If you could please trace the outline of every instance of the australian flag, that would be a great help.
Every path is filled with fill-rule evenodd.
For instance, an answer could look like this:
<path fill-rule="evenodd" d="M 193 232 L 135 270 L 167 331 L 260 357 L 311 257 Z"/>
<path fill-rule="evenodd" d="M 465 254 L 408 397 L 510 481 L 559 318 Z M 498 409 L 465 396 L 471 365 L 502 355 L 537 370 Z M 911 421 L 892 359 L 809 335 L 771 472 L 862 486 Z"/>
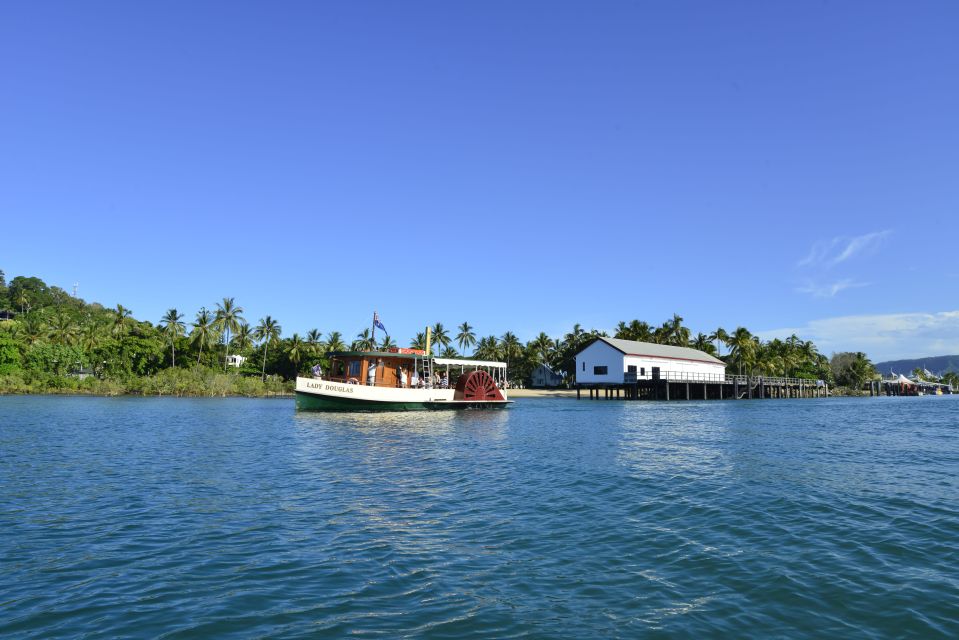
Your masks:
<path fill-rule="evenodd" d="M 377 328 L 381 329 L 384 333 L 388 335 L 388 332 L 384 325 L 383 325 L 379 319 L 377 314 L 375 312 L 374 314 L 374 326 Z"/>

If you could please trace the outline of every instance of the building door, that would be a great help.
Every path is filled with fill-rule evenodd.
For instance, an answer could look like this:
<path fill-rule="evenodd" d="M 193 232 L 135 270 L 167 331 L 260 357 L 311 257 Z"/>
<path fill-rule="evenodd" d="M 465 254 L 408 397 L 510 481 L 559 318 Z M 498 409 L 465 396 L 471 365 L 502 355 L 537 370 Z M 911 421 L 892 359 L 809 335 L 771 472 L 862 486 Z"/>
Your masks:
<path fill-rule="evenodd" d="M 658 367 L 652 367 L 651 371 L 652 373 L 652 379 L 655 380 L 659 380 L 660 378 L 660 368 Z"/>

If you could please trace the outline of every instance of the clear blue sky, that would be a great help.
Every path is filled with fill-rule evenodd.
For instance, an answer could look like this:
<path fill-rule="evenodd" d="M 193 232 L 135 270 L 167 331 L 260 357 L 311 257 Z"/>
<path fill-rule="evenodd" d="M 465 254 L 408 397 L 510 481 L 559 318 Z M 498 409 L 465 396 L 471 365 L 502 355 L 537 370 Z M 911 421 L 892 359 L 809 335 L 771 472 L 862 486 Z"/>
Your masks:
<path fill-rule="evenodd" d="M 604 330 L 633 317 L 659 323 L 676 311 L 695 331 L 742 325 L 766 335 L 797 328 L 829 349 L 865 349 L 875 358 L 959 353 L 959 5 L 954 2 L 672 2 L 277 3 L 4 2 L 0 11 L 0 268 L 12 275 L 34 275 L 109 306 L 120 302 L 154 322 L 171 306 L 188 314 L 233 295 L 253 323 L 267 313 L 279 319 L 286 335 L 314 328 L 352 335 L 368 325 L 374 308 L 401 344 L 426 323 L 470 321 L 482 335 L 514 330 L 524 341 L 542 330 L 557 337 L 577 322 Z"/>

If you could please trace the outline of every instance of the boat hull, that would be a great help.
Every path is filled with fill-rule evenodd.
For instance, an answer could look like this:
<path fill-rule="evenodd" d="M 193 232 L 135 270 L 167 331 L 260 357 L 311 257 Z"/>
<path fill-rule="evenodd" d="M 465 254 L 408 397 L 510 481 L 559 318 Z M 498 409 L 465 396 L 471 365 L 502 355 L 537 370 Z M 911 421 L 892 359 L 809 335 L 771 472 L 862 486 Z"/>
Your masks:
<path fill-rule="evenodd" d="M 454 391 L 449 389 L 411 389 L 370 387 L 362 385 L 353 385 L 308 378 L 298 378 L 295 395 L 296 409 L 304 411 L 413 411 L 504 408 L 510 404 L 507 400 L 482 402 L 453 400 Z"/>

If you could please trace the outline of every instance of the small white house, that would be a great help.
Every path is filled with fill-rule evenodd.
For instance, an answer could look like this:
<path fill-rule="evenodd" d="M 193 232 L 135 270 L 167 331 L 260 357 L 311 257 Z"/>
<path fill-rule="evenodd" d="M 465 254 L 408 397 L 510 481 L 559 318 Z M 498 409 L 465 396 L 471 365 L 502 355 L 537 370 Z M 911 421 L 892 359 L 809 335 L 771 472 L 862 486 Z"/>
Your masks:
<path fill-rule="evenodd" d="M 580 384 L 621 384 L 635 375 L 635 380 L 665 379 L 674 380 L 725 381 L 725 363 L 717 358 L 696 349 L 610 338 L 600 337 L 581 350 L 576 356 L 576 382 Z"/>
<path fill-rule="evenodd" d="M 561 385 L 563 381 L 563 377 L 548 366 L 544 364 L 540 364 L 531 372 L 531 387 L 557 387 Z"/>
<path fill-rule="evenodd" d="M 239 355 L 227 355 L 226 361 L 228 366 L 237 367 L 237 368 L 241 367 L 247 358 L 243 356 Z"/>

